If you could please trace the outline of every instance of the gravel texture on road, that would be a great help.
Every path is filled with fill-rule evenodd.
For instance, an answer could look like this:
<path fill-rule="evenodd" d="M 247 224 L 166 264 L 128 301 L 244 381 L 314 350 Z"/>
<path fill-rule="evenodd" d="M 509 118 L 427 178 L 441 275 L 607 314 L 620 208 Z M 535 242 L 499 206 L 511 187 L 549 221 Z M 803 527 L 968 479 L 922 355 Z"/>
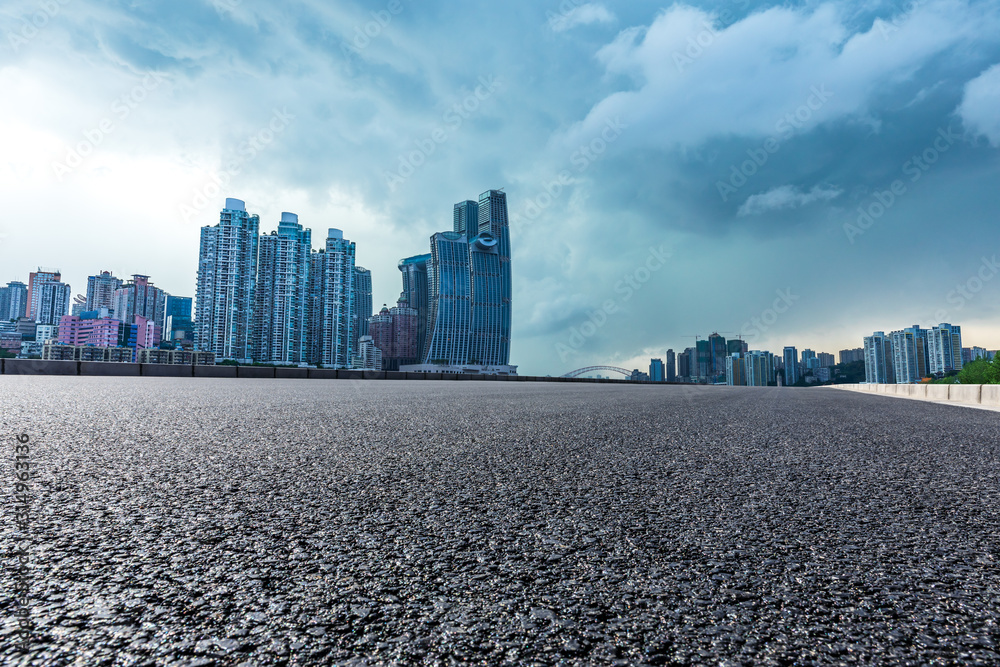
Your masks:
<path fill-rule="evenodd" d="M 34 633 L 30 654 L 19 652 L 10 577 L 0 591 L 0 663 L 5 665 L 540 664 L 999 664 L 1000 660 L 1000 414 L 830 390 L 471 382 L 403 382 L 1 377 L 2 482 L 13 496 L 15 434 L 29 434 L 34 475 L 30 526 L 30 603 Z M 0 526 L 6 564 L 18 537 L 9 500 Z"/>

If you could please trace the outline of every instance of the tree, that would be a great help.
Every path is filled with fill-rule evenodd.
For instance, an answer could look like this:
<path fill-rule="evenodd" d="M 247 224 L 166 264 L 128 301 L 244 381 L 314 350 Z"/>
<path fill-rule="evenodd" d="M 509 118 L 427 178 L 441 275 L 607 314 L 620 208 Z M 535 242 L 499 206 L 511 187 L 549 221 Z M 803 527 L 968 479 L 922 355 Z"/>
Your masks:
<path fill-rule="evenodd" d="M 1000 384 L 1000 351 L 994 357 L 992 361 L 985 370 L 985 381 L 990 384 Z"/>
<path fill-rule="evenodd" d="M 977 359 L 965 365 L 958 374 L 958 381 L 962 384 L 985 384 L 989 383 L 987 373 L 993 365 L 990 361 L 983 359 Z"/>

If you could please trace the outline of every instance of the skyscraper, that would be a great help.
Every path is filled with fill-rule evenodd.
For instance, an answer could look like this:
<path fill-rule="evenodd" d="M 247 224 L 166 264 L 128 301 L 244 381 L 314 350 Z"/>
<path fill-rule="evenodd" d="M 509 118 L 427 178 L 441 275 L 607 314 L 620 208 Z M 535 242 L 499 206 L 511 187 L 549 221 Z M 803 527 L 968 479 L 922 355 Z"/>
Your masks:
<path fill-rule="evenodd" d="M 960 370 L 963 366 L 961 355 L 962 344 L 961 327 L 943 322 L 928 333 L 929 370 L 930 374 L 943 374 L 951 371 Z"/>
<path fill-rule="evenodd" d="M 352 325 L 355 258 L 355 244 L 345 239 L 340 229 L 329 229 L 325 248 L 312 254 L 310 269 L 310 362 L 333 368 L 350 369 L 354 355 L 351 348 L 353 337 Z"/>
<path fill-rule="evenodd" d="M 477 243 L 484 253 L 496 254 L 499 265 L 499 281 L 489 280 L 473 280 L 473 299 L 476 304 L 501 304 L 495 309 L 499 316 L 499 323 L 473 321 L 473 328 L 478 331 L 489 331 L 489 336 L 499 336 L 499 340 L 487 346 L 486 360 L 479 363 L 505 365 L 509 364 L 510 339 L 512 320 L 512 293 L 511 246 L 506 193 L 501 190 L 489 190 L 479 196 L 479 231 L 480 239 L 488 235 L 497 241 L 494 249 L 487 250 Z M 473 313 L 474 320 L 486 311 L 480 310 Z M 478 272 L 476 262 L 473 262 L 473 271 Z"/>
<path fill-rule="evenodd" d="M 189 345 L 193 343 L 193 299 L 189 297 L 183 297 L 167 295 L 165 300 L 164 321 L 160 323 L 163 339 L 177 343 L 185 342 Z"/>
<path fill-rule="evenodd" d="M 416 358 L 422 362 L 425 358 L 429 297 L 428 274 L 428 264 L 431 259 L 431 254 L 426 254 L 403 259 L 399 263 L 398 267 L 402 274 L 403 288 L 399 302 L 405 302 L 417 312 L 416 329 Z"/>
<path fill-rule="evenodd" d="M 367 335 L 368 321 L 372 316 L 373 312 L 372 293 L 372 278 L 369 270 L 362 267 L 356 266 L 354 270 L 353 282 L 354 304 L 352 314 L 352 354 L 358 354 L 357 344 L 360 337 Z"/>
<path fill-rule="evenodd" d="M 894 384 L 896 379 L 893 364 L 893 353 L 891 340 L 880 331 L 864 338 L 864 343 L 866 370 L 866 382 L 872 384 Z"/>
<path fill-rule="evenodd" d="M 889 337 L 893 358 L 894 380 L 895 384 L 907 384 L 920 382 L 921 378 L 918 362 L 917 343 L 913 332 L 908 330 L 890 332 Z"/>
<path fill-rule="evenodd" d="M 666 367 L 665 371 L 666 377 L 666 381 L 672 383 L 677 381 L 677 376 L 676 357 L 675 353 L 672 349 L 668 349 L 666 353 Z"/>
<path fill-rule="evenodd" d="M 791 386 L 796 384 L 799 380 L 800 374 L 799 375 L 798 356 L 797 349 L 793 346 L 784 347 L 783 355 L 784 379 L 785 386 Z"/>
<path fill-rule="evenodd" d="M 18 318 L 25 317 L 27 312 L 29 299 L 27 286 L 23 283 L 18 281 L 11 281 L 4 287 L 0 289 L 0 321 L 4 321 L 17 320 Z"/>
<path fill-rule="evenodd" d="M 29 274 L 27 316 L 38 324 L 57 325 L 61 317 L 69 312 L 71 297 L 71 287 L 61 282 L 61 274 L 59 270 L 47 270 L 40 268 L 36 271 Z"/>
<path fill-rule="evenodd" d="M 734 353 L 726 358 L 726 384 L 730 386 L 745 386 L 748 384 L 747 379 L 747 367 L 746 362 L 741 353 Z"/>
<path fill-rule="evenodd" d="M 745 355 L 747 385 L 752 386 L 771 386 L 776 383 L 774 354 L 766 351 L 751 351 Z"/>
<path fill-rule="evenodd" d="M 124 286 L 114 291 L 111 311 L 114 318 L 126 323 L 132 323 L 137 315 L 155 323 L 163 321 L 167 294 L 162 290 L 153 285 L 148 276 L 140 275 L 133 275 L 132 279 Z"/>
<path fill-rule="evenodd" d="M 202 227 L 200 250 L 196 307 L 195 344 L 198 350 L 213 352 L 217 358 L 249 361 L 251 357 L 251 336 L 258 254 L 259 216 L 247 214 L 244 201 L 227 198 L 218 226 Z"/>
<path fill-rule="evenodd" d="M 692 375 L 701 378 L 707 379 L 714 374 L 714 365 L 712 359 L 712 343 L 708 340 L 696 340 L 696 346 L 697 354 L 692 367 Z"/>
<path fill-rule="evenodd" d="M 95 311 L 101 308 L 106 308 L 113 313 L 115 292 L 123 286 L 123 281 L 115 276 L 109 271 L 102 271 L 101 273 L 88 277 L 85 312 Z"/>
<path fill-rule="evenodd" d="M 665 373 L 663 360 L 654 358 L 650 360 L 649 373 L 649 377 L 652 382 L 665 382 Z"/>
<path fill-rule="evenodd" d="M 470 241 L 479 234 L 479 205 L 477 201 L 468 200 L 454 205 L 454 224 L 453 231 L 465 235 Z"/>
<path fill-rule="evenodd" d="M 438 232 L 431 237 L 431 259 L 427 269 L 429 296 L 427 345 L 425 351 L 425 363 L 456 366 L 470 363 L 471 299 L 471 274 L 469 266 L 469 243 L 465 236 L 455 232 Z"/>
<path fill-rule="evenodd" d="M 295 364 L 306 361 L 308 328 L 307 299 L 311 249 L 311 230 L 302 228 L 295 213 L 283 212 L 277 230 L 260 237 L 259 243 L 251 351 L 254 361 L 266 363 Z"/>

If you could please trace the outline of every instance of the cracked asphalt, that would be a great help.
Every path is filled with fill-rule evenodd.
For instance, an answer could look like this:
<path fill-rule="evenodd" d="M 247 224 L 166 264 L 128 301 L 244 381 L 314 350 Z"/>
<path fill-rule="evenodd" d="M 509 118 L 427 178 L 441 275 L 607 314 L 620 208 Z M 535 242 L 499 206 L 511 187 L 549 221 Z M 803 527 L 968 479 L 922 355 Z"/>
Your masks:
<path fill-rule="evenodd" d="M 0 429 L 6 502 L 0 533 L 6 571 L 0 595 L 0 663 L 7 665 L 597 664 L 624 665 L 998 664 L 1000 592 L 1000 414 L 832 390 L 520 383 L 309 381 L 0 376 Z M 19 649 L 11 559 L 17 544 L 29 544 L 32 639 L 27 654 Z M 14 531 L 14 435 L 31 436 L 32 502 L 27 536 Z"/>

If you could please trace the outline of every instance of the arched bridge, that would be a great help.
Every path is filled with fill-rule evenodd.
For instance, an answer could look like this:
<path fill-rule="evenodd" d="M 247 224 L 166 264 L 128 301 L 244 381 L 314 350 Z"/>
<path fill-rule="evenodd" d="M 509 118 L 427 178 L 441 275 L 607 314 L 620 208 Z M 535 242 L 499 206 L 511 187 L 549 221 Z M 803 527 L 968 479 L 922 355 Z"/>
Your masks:
<path fill-rule="evenodd" d="M 566 374 L 561 377 L 570 378 L 579 377 L 586 374 L 599 371 L 609 371 L 618 373 L 630 378 L 632 375 L 632 371 L 617 367 L 609 366 L 593 366 L 576 370 Z"/>

